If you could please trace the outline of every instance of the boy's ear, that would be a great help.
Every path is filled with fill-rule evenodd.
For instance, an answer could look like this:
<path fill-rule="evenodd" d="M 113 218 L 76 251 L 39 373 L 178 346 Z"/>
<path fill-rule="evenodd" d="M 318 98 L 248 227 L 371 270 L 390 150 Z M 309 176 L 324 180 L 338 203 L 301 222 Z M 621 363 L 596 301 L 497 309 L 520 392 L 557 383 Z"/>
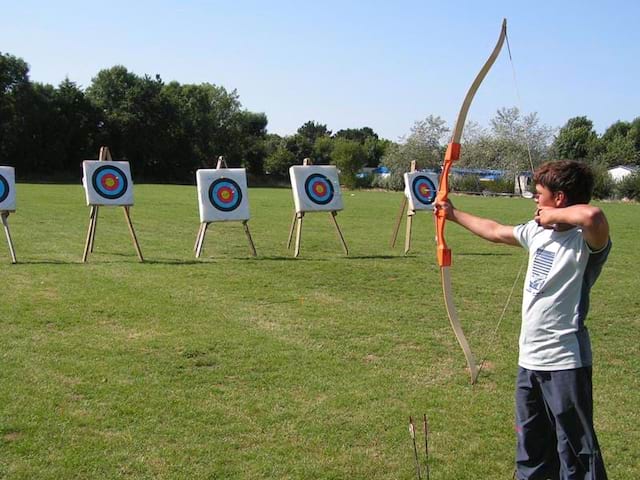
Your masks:
<path fill-rule="evenodd" d="M 566 207 L 567 205 L 567 199 L 566 194 L 562 191 L 558 191 L 554 193 L 554 197 L 555 207 L 557 208 Z"/>

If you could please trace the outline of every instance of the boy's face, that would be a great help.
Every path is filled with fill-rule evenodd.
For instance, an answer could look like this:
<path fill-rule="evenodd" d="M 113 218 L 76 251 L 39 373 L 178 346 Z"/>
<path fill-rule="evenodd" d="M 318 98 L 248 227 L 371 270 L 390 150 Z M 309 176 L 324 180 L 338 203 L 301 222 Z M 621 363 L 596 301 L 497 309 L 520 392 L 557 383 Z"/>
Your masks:
<path fill-rule="evenodd" d="M 550 207 L 557 208 L 564 207 L 566 202 L 566 198 L 563 191 L 553 192 L 549 189 L 537 183 L 535 187 L 536 191 L 534 195 L 534 200 L 539 207 Z"/>

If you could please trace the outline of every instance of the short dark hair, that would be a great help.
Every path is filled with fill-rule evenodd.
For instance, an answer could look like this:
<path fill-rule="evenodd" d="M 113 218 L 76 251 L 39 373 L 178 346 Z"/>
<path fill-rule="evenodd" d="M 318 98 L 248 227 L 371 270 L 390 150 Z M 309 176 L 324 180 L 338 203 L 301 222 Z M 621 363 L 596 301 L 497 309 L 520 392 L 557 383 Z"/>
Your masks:
<path fill-rule="evenodd" d="M 568 205 L 583 204 L 589 203 L 591 199 L 594 186 L 594 175 L 592 170 L 586 163 L 572 160 L 561 160 L 544 163 L 534 172 L 533 179 L 534 183 L 547 188 L 553 193 L 563 191 L 567 199 Z"/>

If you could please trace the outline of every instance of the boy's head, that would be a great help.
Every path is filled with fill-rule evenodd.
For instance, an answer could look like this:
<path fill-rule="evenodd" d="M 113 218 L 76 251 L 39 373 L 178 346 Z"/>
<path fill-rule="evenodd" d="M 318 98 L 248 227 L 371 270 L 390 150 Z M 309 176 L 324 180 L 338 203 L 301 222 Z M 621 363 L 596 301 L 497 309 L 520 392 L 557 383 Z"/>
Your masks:
<path fill-rule="evenodd" d="M 549 189 L 552 193 L 563 192 L 567 201 L 566 206 L 589 203 L 591 199 L 594 183 L 594 178 L 593 173 L 589 166 L 585 163 L 571 160 L 562 160 L 543 163 L 534 173 L 533 178 L 533 182 Z"/>

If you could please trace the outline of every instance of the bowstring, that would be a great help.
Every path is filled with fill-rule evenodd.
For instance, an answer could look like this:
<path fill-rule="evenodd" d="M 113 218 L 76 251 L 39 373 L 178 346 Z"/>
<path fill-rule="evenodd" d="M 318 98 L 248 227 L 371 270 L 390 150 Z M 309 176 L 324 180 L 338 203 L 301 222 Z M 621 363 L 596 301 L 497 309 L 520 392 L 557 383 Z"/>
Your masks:
<path fill-rule="evenodd" d="M 505 36 L 507 47 L 512 73 L 514 84 L 515 91 L 519 108 L 521 112 L 523 103 L 521 98 L 520 91 L 517 79 L 516 71 L 511 52 L 508 33 Z M 530 143 L 527 132 L 526 127 L 523 131 L 523 137 L 524 137 L 527 150 L 528 158 L 532 173 L 535 169 L 533 165 L 532 155 L 531 150 Z"/>
<path fill-rule="evenodd" d="M 513 282 L 508 296 L 496 326 L 490 338 L 495 339 L 510 303 L 517 284 L 521 276 L 528 256 L 525 251 L 516 276 Z M 514 85 L 516 95 L 519 109 L 522 111 L 522 101 L 518 84 L 515 66 L 512 56 L 509 40 L 508 31 L 505 37 Z M 525 127 L 522 135 L 524 139 L 527 150 L 529 164 L 533 173 L 535 169 L 533 163 L 530 141 Z M 493 347 L 490 350 L 483 358 L 479 366 L 476 378 L 480 376 L 483 367 L 487 359 L 494 351 L 496 347 L 496 342 L 492 342 Z"/>

